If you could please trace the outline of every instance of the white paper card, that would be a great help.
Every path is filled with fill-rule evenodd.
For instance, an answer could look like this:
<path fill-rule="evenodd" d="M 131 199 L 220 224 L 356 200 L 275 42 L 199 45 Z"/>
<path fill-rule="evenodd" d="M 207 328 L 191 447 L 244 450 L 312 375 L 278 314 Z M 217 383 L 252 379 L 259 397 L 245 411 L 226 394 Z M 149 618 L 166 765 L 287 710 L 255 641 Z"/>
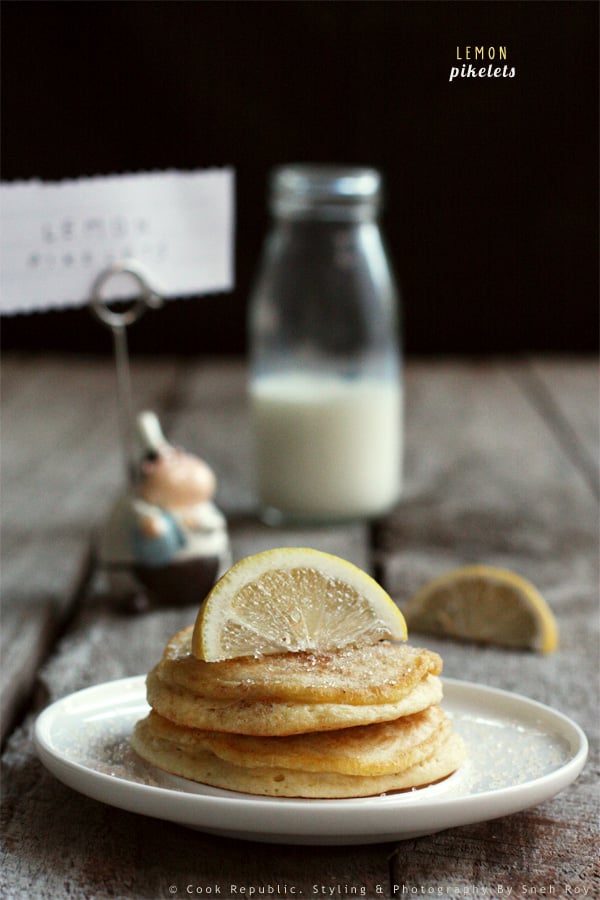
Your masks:
<path fill-rule="evenodd" d="M 89 301 L 94 280 L 113 263 L 133 258 L 144 266 L 153 288 L 166 298 L 230 290 L 233 286 L 234 172 L 225 168 L 191 172 L 171 171 L 85 178 L 54 183 L 37 180 L 0 184 L 0 312 L 4 314 L 83 305 Z M 103 299 L 128 298 L 140 292 L 132 278 L 126 282 L 109 280 L 102 292 Z"/>

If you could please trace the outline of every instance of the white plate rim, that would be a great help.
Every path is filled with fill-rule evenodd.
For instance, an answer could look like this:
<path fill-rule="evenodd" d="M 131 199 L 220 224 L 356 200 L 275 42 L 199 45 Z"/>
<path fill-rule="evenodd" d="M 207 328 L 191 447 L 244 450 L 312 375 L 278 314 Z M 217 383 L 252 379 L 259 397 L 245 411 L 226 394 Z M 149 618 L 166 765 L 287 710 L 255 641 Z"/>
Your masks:
<path fill-rule="evenodd" d="M 572 754 L 567 761 L 551 772 L 522 783 L 460 796 L 446 796 L 434 787 L 419 791 L 376 797 L 335 800 L 314 800 L 256 797 L 223 791 L 217 795 L 187 792 L 176 788 L 151 785 L 113 776 L 66 757 L 50 741 L 50 727 L 63 716 L 73 715 L 72 707 L 78 704 L 89 709 L 89 703 L 100 700 L 99 707 L 105 707 L 109 698 L 117 698 L 117 708 L 135 703 L 140 705 L 140 716 L 145 712 L 145 674 L 90 686 L 57 700 L 39 714 L 34 725 L 34 744 L 40 761 L 58 779 L 78 792 L 118 808 L 232 837 L 290 843 L 363 843 L 405 839 L 457 826 L 492 819 L 528 808 L 556 795 L 578 777 L 587 759 L 589 742 L 580 726 L 560 711 L 520 694 L 491 686 L 444 677 L 445 707 L 451 706 L 453 695 L 477 701 L 486 698 L 535 714 L 569 742 Z"/>

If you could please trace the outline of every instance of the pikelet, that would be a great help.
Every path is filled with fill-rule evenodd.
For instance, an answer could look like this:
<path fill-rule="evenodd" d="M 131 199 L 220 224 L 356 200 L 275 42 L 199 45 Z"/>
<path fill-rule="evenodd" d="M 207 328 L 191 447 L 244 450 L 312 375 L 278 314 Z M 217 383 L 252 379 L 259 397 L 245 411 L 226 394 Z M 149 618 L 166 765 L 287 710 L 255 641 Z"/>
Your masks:
<path fill-rule="evenodd" d="M 183 726 L 249 735 L 278 736 L 314 731 L 323 731 L 390 720 L 422 710 L 441 700 L 442 690 L 438 676 L 443 663 L 437 654 L 392 642 L 355 646 L 319 653 L 308 651 L 231 659 L 210 663 L 195 658 L 191 652 L 192 627 L 178 633 L 169 641 L 162 659 L 147 678 L 148 699 L 153 709 L 173 722 Z"/>
<path fill-rule="evenodd" d="M 398 608 L 378 584 L 348 562 L 304 548 L 269 551 L 241 561 L 217 584 L 202 606 L 195 626 L 174 634 L 146 682 L 151 714 L 134 727 L 132 746 L 145 761 L 176 775 L 221 788 L 270 796 L 338 798 L 364 796 L 422 786 L 446 777 L 461 764 L 465 749 L 440 706 L 442 660 L 437 654 L 404 644 L 407 629 Z M 284 631 L 283 647 L 272 624 L 274 619 Z M 333 625 L 336 643 L 326 632 Z M 253 642 L 261 651 L 252 653 Z"/>

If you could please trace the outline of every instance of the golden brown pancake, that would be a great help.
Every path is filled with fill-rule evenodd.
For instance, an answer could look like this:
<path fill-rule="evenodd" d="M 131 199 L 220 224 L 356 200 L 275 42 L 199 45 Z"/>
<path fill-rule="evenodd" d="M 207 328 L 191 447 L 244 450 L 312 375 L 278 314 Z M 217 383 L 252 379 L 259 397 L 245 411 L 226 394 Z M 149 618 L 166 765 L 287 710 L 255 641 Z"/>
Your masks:
<path fill-rule="evenodd" d="M 194 754 L 200 751 L 209 751 L 232 764 L 251 768 L 260 767 L 275 767 L 314 772 L 333 771 L 344 774 L 367 776 L 393 774 L 430 756 L 434 745 L 451 731 L 451 724 L 439 706 L 434 706 L 422 712 L 380 724 L 323 732 L 315 732 L 283 737 L 258 737 L 237 735 L 178 726 L 154 712 L 150 714 L 149 729 L 155 737 L 163 738 L 182 750 Z"/>
<path fill-rule="evenodd" d="M 163 716 L 183 726 L 251 735 L 287 735 L 315 731 L 330 730 L 390 720 L 417 712 L 439 702 L 442 697 L 441 680 L 436 676 L 428 675 L 418 683 L 409 695 L 395 702 L 363 705 L 339 703 L 296 703 L 242 699 L 238 701 L 210 699 L 165 684 L 155 668 L 147 677 L 147 695 L 149 704 Z"/>
<path fill-rule="evenodd" d="M 379 734 L 379 725 L 357 730 L 363 734 L 354 735 L 355 728 L 321 735 L 306 735 L 308 748 L 302 749 L 302 738 L 296 738 L 280 749 L 272 743 L 289 740 L 285 738 L 265 738 L 262 750 L 254 755 L 250 745 L 244 746 L 244 738 L 231 739 L 229 744 L 222 742 L 223 735 L 212 736 L 175 726 L 154 713 L 137 723 L 132 738 L 132 746 L 143 759 L 165 771 L 194 781 L 229 790 L 269 796 L 316 798 L 338 798 L 359 797 L 424 786 L 448 776 L 460 765 L 464 756 L 463 741 L 451 732 L 448 721 L 426 722 L 419 714 L 407 723 L 400 719 L 398 727 L 384 726 L 385 734 Z M 386 771 L 382 774 L 347 774 L 351 752 L 357 753 L 358 770 Z M 321 759 L 316 752 L 320 739 L 324 739 Z M 294 768 L 277 764 L 281 760 L 293 764 Z M 326 755 L 333 747 L 335 751 L 331 756 Z M 239 760 L 234 762 L 220 754 Z"/>
<path fill-rule="evenodd" d="M 438 654 L 408 645 L 388 642 L 350 647 L 323 653 L 300 652 L 237 658 L 209 663 L 196 659 L 191 653 L 192 627 L 179 631 L 169 642 L 162 659 L 155 670 L 162 681 L 174 688 L 181 688 L 203 697 L 217 699 L 358 704 L 391 703 L 406 697 L 427 674 L 439 675 L 443 666 Z"/>

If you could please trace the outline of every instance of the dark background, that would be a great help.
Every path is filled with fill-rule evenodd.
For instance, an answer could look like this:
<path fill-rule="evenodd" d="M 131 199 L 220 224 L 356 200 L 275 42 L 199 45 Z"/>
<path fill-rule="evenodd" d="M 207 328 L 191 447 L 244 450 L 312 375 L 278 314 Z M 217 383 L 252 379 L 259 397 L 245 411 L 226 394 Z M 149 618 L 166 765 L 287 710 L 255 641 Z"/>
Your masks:
<path fill-rule="evenodd" d="M 598 4 L 594 2 L 207 2 L 2 2 L 2 179 L 39 177 L 50 180 L 101 173 L 230 165 L 237 170 L 236 290 L 229 294 L 169 303 L 162 311 L 150 313 L 131 330 L 130 345 L 135 352 L 239 352 L 245 349 L 245 305 L 267 223 L 265 192 L 267 172 L 274 164 L 293 161 L 364 163 L 380 167 L 387 181 L 386 238 L 403 290 L 406 348 L 410 354 L 443 353 L 591 352 L 597 350 L 598 332 L 598 116 Z M 85 310 L 4 318 L 1 337 L 5 348 L 110 352 L 109 337 Z M 448 80 L 458 45 L 506 45 L 516 78 Z"/>

